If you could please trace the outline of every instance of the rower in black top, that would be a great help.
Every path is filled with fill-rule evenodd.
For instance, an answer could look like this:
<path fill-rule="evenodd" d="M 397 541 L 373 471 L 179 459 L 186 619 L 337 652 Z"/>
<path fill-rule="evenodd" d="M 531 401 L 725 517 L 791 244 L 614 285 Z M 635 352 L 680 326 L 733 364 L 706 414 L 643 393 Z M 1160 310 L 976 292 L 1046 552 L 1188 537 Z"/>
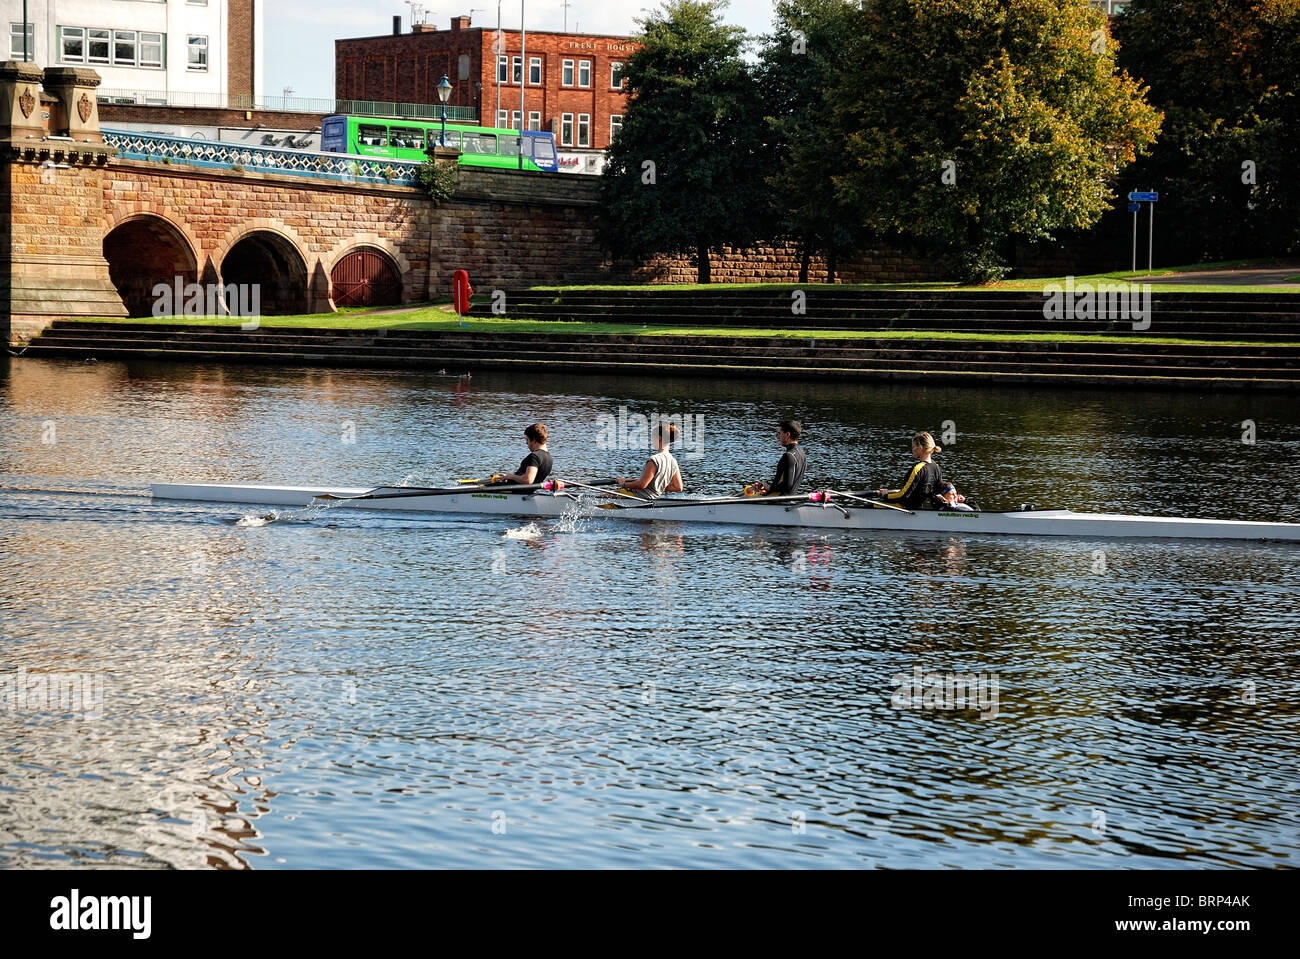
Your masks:
<path fill-rule="evenodd" d="M 521 463 L 517 473 L 509 474 L 498 474 L 492 478 L 492 483 L 527 484 L 535 484 L 543 482 L 553 470 L 553 458 L 547 446 L 548 434 L 547 428 L 542 423 L 535 423 L 526 428 L 524 433 L 529 452 Z"/>
<path fill-rule="evenodd" d="M 771 483 L 757 482 L 746 489 L 763 496 L 791 495 L 798 492 L 806 469 L 806 456 L 799 444 L 801 426 L 797 421 L 788 420 L 781 423 L 778 430 L 778 439 L 785 451 L 778 463 Z"/>
<path fill-rule="evenodd" d="M 910 510 L 938 508 L 940 491 L 945 483 L 941 468 L 931 460 L 931 455 L 942 451 L 928 432 L 919 432 L 912 437 L 912 454 L 918 461 L 912 468 L 903 486 L 897 490 L 879 489 L 876 494 L 889 502 L 899 504 Z"/>

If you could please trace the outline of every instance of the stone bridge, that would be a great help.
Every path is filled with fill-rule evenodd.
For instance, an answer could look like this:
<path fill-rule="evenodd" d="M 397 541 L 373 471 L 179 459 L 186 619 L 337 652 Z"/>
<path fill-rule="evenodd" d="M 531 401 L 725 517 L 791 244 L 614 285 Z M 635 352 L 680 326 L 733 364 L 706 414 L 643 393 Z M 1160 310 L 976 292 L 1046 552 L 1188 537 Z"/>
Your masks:
<path fill-rule="evenodd" d="M 384 182 L 346 182 L 336 178 L 229 163 L 200 165 L 183 157 L 127 158 L 105 140 L 98 123 L 94 71 L 9 62 L 0 65 L 0 327 L 12 343 L 26 339 L 57 317 L 150 315 L 159 283 L 261 284 L 261 309 L 264 314 L 322 312 L 362 302 L 412 303 L 449 295 L 452 273 L 466 268 L 478 290 L 548 283 L 596 282 L 610 276 L 594 229 L 595 183 L 581 178 L 460 167 L 455 197 L 437 205 L 420 188 Z"/>

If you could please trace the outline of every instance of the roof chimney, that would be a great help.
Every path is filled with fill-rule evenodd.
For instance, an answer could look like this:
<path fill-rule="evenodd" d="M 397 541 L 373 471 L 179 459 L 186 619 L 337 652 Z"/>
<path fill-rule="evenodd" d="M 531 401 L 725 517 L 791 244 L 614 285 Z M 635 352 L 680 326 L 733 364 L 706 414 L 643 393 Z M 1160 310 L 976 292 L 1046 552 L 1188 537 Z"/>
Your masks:
<path fill-rule="evenodd" d="M 402 34 L 402 19 L 400 15 L 394 15 L 392 19 L 392 30 L 394 37 Z"/>
<path fill-rule="evenodd" d="M 451 30 L 454 31 L 469 29 L 471 25 L 471 18 L 468 14 L 455 17 L 451 19 Z"/>

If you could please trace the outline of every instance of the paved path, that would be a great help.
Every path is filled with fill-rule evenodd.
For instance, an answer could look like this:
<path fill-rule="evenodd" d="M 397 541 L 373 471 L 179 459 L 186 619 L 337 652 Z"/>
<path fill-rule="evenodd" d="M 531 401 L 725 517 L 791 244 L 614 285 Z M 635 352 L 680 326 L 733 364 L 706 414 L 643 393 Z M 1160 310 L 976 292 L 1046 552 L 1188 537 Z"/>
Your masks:
<path fill-rule="evenodd" d="M 1286 283 L 1287 278 L 1300 274 L 1300 262 L 1289 266 L 1273 266 L 1265 268 L 1248 268 L 1187 272 L 1141 278 L 1140 282 L 1156 284 L 1160 283 L 1178 285 L 1201 284 L 1250 285 L 1275 285 L 1289 287 L 1300 286 L 1300 283 Z"/>

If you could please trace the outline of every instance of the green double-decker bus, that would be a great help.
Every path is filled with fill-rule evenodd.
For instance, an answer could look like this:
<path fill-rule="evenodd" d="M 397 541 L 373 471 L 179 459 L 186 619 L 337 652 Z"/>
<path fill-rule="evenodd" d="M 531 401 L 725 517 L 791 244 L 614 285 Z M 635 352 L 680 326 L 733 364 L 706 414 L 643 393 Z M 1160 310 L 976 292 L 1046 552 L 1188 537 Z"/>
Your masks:
<path fill-rule="evenodd" d="M 438 145 L 442 129 L 441 121 L 428 121 L 400 118 L 377 118 L 337 115 L 326 117 L 322 123 L 321 151 L 368 157 L 424 162 L 429 147 Z M 521 131 L 448 123 L 445 132 L 445 146 L 461 150 L 461 165 L 519 169 Z M 522 170 L 557 172 L 558 164 L 554 135 L 550 132 L 522 131 L 523 155 Z"/>

